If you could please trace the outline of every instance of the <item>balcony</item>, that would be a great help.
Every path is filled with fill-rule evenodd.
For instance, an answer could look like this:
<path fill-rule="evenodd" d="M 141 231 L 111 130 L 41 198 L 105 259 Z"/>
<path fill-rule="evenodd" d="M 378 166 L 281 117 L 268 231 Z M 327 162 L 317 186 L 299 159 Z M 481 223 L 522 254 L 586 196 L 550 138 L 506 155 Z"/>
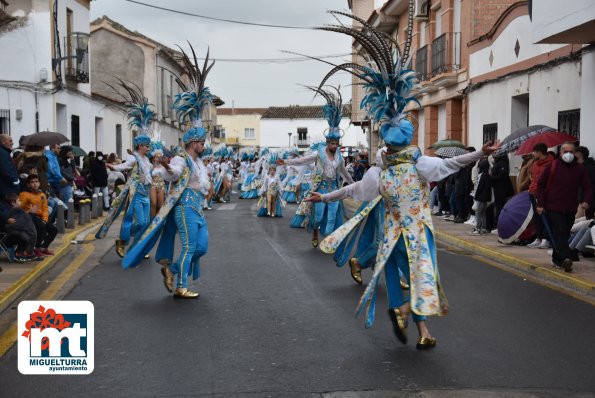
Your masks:
<path fill-rule="evenodd" d="M 428 45 L 421 47 L 416 53 L 415 64 L 415 69 L 417 73 L 418 80 L 421 82 L 429 80 L 430 77 L 428 69 Z"/>
<path fill-rule="evenodd" d="M 457 73 L 461 65 L 460 36 L 460 32 L 449 32 L 443 34 L 435 39 L 431 45 L 431 82 L 437 86 L 446 86 L 457 83 Z"/>
<path fill-rule="evenodd" d="M 85 44 L 83 38 L 84 34 L 88 39 L 88 34 L 84 33 L 75 32 L 64 38 L 67 61 L 66 66 L 66 71 L 65 75 L 68 80 L 78 83 L 89 83 L 89 57 L 88 48 Z"/>

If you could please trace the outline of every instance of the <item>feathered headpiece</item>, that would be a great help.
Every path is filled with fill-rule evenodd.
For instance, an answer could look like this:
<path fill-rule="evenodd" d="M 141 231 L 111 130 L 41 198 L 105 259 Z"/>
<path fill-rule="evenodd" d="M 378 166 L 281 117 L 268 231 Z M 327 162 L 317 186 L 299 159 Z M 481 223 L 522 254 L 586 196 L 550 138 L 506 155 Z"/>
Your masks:
<path fill-rule="evenodd" d="M 164 154 L 164 144 L 160 141 L 151 141 L 150 144 L 150 149 L 149 156 L 152 157 L 159 156 L 163 156 Z"/>
<path fill-rule="evenodd" d="M 200 155 L 201 158 L 207 158 L 213 155 L 213 149 L 210 145 L 206 145 L 203 151 Z"/>
<path fill-rule="evenodd" d="M 343 134 L 339 127 L 342 117 L 343 104 L 342 103 L 342 97 L 340 93 L 340 87 L 329 86 L 336 92 L 336 96 L 331 90 L 326 90 L 321 87 L 317 87 L 305 86 L 325 98 L 327 103 L 322 108 L 324 117 L 327 121 L 329 125 L 329 129 L 323 134 L 327 141 L 338 141 L 342 138 Z"/>
<path fill-rule="evenodd" d="M 182 124 L 190 124 L 191 128 L 183 135 L 183 142 L 188 143 L 194 141 L 206 141 L 206 132 L 202 124 L 202 112 L 205 106 L 209 106 L 212 103 L 213 97 L 208 87 L 205 87 L 205 81 L 208 74 L 215 63 L 214 60 L 209 66 L 209 49 L 207 52 L 202 70 L 199 66 L 197 57 L 193 48 L 189 43 L 192 54 L 192 59 L 180 48 L 182 55 L 182 61 L 185 71 L 188 75 L 190 80 L 189 84 L 184 83 L 181 78 L 177 77 L 176 81 L 183 91 L 175 96 L 175 100 L 173 105 L 178 121 Z"/>
<path fill-rule="evenodd" d="M 361 46 L 361 56 L 368 61 L 363 65 L 352 63 L 337 65 L 325 76 L 320 85 L 319 90 L 333 74 L 339 71 L 347 71 L 363 80 L 366 93 L 360 104 L 361 109 L 365 108 L 373 121 L 381 125 L 380 130 L 382 137 L 387 145 L 394 146 L 405 146 L 410 144 L 413 134 L 413 126 L 410 121 L 406 119 L 405 109 L 408 103 L 412 101 L 419 103 L 410 91 L 416 86 L 416 72 L 408 67 L 412 61 L 409 54 L 411 43 L 414 4 L 414 0 L 409 0 L 409 20 L 405 47 L 402 53 L 395 39 L 377 30 L 364 20 L 353 15 L 337 11 L 330 11 L 334 16 L 341 15 L 352 19 L 362 24 L 361 28 L 355 28 L 339 25 L 333 25 L 317 28 L 323 30 L 346 34 L 352 37 L 356 43 Z"/>
<path fill-rule="evenodd" d="M 123 80 L 116 78 L 120 87 L 123 89 L 123 93 L 110 84 L 105 83 L 124 99 L 124 104 L 127 108 L 128 126 L 131 131 L 136 131 L 133 141 L 133 145 L 135 148 L 141 145 L 150 145 L 152 132 L 151 125 L 155 116 L 155 112 L 153 109 L 153 105 L 148 102 L 148 98 L 144 96 L 140 87 L 133 83 L 127 84 Z"/>

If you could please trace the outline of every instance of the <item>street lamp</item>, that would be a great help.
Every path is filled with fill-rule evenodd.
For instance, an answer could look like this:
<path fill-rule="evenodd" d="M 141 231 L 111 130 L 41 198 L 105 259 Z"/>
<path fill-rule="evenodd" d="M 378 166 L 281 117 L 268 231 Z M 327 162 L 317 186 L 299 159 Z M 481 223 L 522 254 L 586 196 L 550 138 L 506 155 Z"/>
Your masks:
<path fill-rule="evenodd" d="M 292 132 L 288 132 L 289 140 L 289 145 L 291 148 L 291 140 Z"/>

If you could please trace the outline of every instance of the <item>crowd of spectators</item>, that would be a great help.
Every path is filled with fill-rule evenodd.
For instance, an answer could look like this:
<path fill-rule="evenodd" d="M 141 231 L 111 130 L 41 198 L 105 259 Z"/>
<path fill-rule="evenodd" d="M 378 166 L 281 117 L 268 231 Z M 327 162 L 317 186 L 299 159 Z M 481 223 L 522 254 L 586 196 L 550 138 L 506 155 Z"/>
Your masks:
<path fill-rule="evenodd" d="M 589 155 L 589 150 L 572 142 L 567 142 L 560 146 L 557 152 L 548 152 L 547 144 L 539 143 L 534 146 L 532 153 L 524 155 L 516 177 L 516 191 L 512 181 L 508 154 L 492 158 L 485 158 L 470 166 L 471 170 L 465 168 L 432 186 L 431 202 L 433 207 L 433 214 L 455 223 L 467 223 L 473 226 L 470 235 L 481 235 L 497 231 L 500 213 L 505 205 L 514 195 L 527 190 L 534 210 L 534 215 L 529 231 L 535 231 L 529 239 L 518 240 L 514 243 L 524 245 L 530 248 L 550 249 L 552 266 L 562 268 L 567 272 L 572 272 L 573 262 L 579 261 L 579 253 L 588 258 L 593 256 L 595 238 L 594 203 L 591 187 L 595 184 L 595 161 Z"/>
<path fill-rule="evenodd" d="M 102 152 L 91 153 L 83 159 L 83 168 L 79 167 L 80 158 L 75 157 L 71 146 L 50 145 L 48 150 L 36 145 L 28 145 L 21 149 L 14 149 L 14 142 L 10 136 L 1 134 L 0 139 L 0 234 L 2 238 L 0 242 L 7 251 L 11 262 L 23 262 L 40 260 L 45 256 L 53 256 L 50 246 L 57 234 L 57 213 L 59 208 L 67 209 L 69 201 L 76 205 L 80 200 L 90 198 L 91 194 L 101 192 L 103 197 L 103 207 L 108 210 L 110 201 L 115 194 L 116 185 L 125 183 L 126 176 L 118 172 L 112 179 L 112 189 L 108 190 L 108 172 Z M 110 154 L 110 160 L 115 164 L 120 163 L 115 154 Z"/>

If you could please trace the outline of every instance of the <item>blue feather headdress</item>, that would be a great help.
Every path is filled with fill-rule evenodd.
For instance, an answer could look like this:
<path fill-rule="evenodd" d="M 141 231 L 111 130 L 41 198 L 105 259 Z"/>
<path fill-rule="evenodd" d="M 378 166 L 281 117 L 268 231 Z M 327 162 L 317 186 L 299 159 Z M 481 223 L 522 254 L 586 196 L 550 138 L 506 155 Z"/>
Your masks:
<path fill-rule="evenodd" d="M 151 141 L 150 144 L 150 150 L 149 155 L 151 158 L 157 156 L 163 156 L 164 154 L 164 147 L 165 149 L 163 142 L 159 141 Z"/>
<path fill-rule="evenodd" d="M 210 145 L 206 145 L 203 151 L 200 155 L 200 158 L 205 159 L 211 157 L 213 154 L 213 149 Z"/>
<path fill-rule="evenodd" d="M 153 109 L 153 105 L 149 103 L 148 98 L 144 96 L 141 89 L 134 83 L 127 84 L 122 80 L 116 77 L 118 84 L 125 92 L 121 92 L 110 84 L 105 83 L 111 88 L 120 96 L 124 99 L 124 104 L 127 108 L 128 126 L 132 132 L 136 132 L 134 136 L 133 143 L 134 149 L 141 145 L 150 145 L 152 133 L 151 125 L 155 116 L 155 112 Z"/>
<path fill-rule="evenodd" d="M 214 98 L 208 87 L 205 87 L 205 81 L 208 74 L 215 63 L 214 60 L 209 66 L 209 50 L 207 52 L 202 71 L 199 66 L 197 57 L 193 48 L 189 43 L 192 54 L 193 60 L 180 48 L 182 55 L 182 62 L 190 81 L 188 85 L 178 77 L 176 81 L 183 91 L 175 96 L 173 107 L 176 113 L 178 121 L 183 125 L 190 125 L 190 129 L 183 135 L 183 142 L 187 143 L 195 141 L 206 141 L 207 132 L 202 123 L 202 113 L 206 106 L 210 106 Z"/>
<path fill-rule="evenodd" d="M 355 28 L 339 25 L 332 25 L 318 28 L 318 29 L 346 34 L 352 37 L 357 44 L 361 46 L 361 56 L 368 61 L 363 65 L 352 63 L 337 65 L 325 76 L 320 85 L 319 90 L 330 77 L 339 71 L 347 71 L 364 81 L 365 95 L 360 104 L 360 108 L 366 109 L 370 118 L 375 123 L 380 124 L 380 132 L 385 143 L 390 146 L 402 147 L 410 144 L 413 136 L 413 125 L 406 117 L 405 107 L 411 102 L 419 103 L 411 93 L 417 83 L 415 70 L 409 69 L 411 62 L 410 53 L 413 18 L 414 0 L 409 0 L 409 20 L 405 47 L 403 53 L 394 39 L 372 27 L 368 22 L 351 14 L 335 11 L 330 11 L 334 16 L 341 15 L 352 19 L 362 24 L 361 28 Z"/>
<path fill-rule="evenodd" d="M 329 128 L 323 135 L 327 141 L 338 141 L 342 138 L 343 134 L 339 127 L 342 117 L 343 104 L 342 103 L 342 97 L 340 93 L 340 87 L 329 86 L 336 92 L 336 94 L 328 90 L 326 90 L 321 87 L 317 87 L 305 86 L 325 98 L 327 103 L 322 107 L 323 117 L 328 121 Z"/>

